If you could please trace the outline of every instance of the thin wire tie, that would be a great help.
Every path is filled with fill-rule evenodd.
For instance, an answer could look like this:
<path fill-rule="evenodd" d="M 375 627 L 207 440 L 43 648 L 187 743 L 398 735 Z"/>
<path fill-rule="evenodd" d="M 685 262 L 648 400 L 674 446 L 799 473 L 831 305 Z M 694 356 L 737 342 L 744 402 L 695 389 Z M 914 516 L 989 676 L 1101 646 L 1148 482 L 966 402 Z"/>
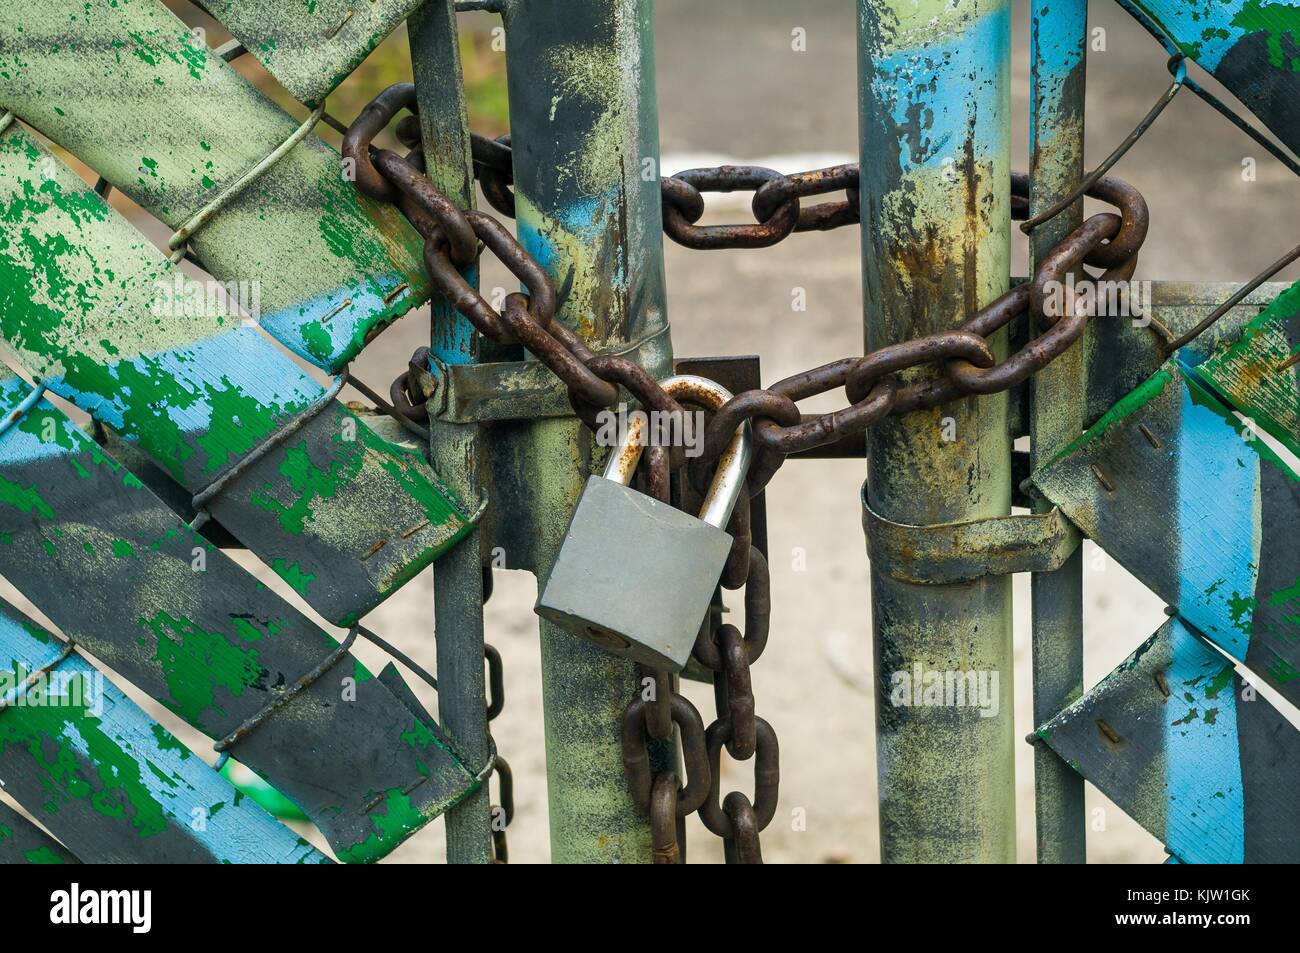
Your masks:
<path fill-rule="evenodd" d="M 375 391 L 359 379 L 353 377 L 348 381 L 352 386 L 375 405 L 376 409 L 393 419 L 409 432 L 420 438 L 426 443 L 430 440 L 430 433 L 428 429 L 423 427 L 403 414 L 392 404 L 384 399 Z"/>
<path fill-rule="evenodd" d="M 1300 244 L 1292 249 L 1239 289 L 1228 299 L 1195 326 L 1180 336 L 1166 342 L 1164 346 L 1164 354 L 1168 356 L 1201 335 L 1266 281 L 1271 278 L 1287 266 L 1300 258 Z"/>
<path fill-rule="evenodd" d="M 224 190 L 219 193 L 175 232 L 168 241 L 168 248 L 172 250 L 171 261 L 176 264 L 184 258 L 188 241 L 195 232 L 201 228 L 216 214 L 307 136 L 320 120 L 325 110 L 325 104 L 323 100 L 292 134 L 274 150 Z"/>
<path fill-rule="evenodd" d="M 358 636 L 358 627 L 354 626 L 349 632 L 347 638 L 313 669 L 301 677 L 289 688 L 239 725 L 230 733 L 214 744 L 214 750 L 222 754 L 237 743 L 323 676 L 345 656 Z"/>
<path fill-rule="evenodd" d="M 2 436 L 22 419 L 42 398 L 47 390 L 43 383 L 37 383 L 34 390 L 12 411 L 0 420 L 0 436 Z"/>
<path fill-rule="evenodd" d="M 59 665 L 71 655 L 75 648 L 75 643 L 69 640 L 63 643 L 61 650 L 58 655 L 30 673 L 21 683 L 0 699 L 0 712 L 4 711 L 15 704 L 47 673 Z"/>
<path fill-rule="evenodd" d="M 328 390 L 314 402 L 275 431 L 195 495 L 190 503 L 196 512 L 189 525 L 191 530 L 197 531 L 211 519 L 208 504 L 234 481 L 243 475 L 256 463 L 321 413 L 338 395 L 348 378 L 348 371 L 345 367 Z"/>
<path fill-rule="evenodd" d="M 1065 211 L 1090 190 L 1136 143 L 1150 128 L 1159 116 L 1188 81 L 1185 53 L 1175 50 L 1167 65 L 1174 76 L 1173 83 L 1137 126 L 1106 159 L 1082 180 L 1077 187 L 1066 196 L 1046 210 L 1021 223 L 1020 230 L 1028 235 L 1038 227 Z"/>
<path fill-rule="evenodd" d="M 438 680 L 400 650 L 368 628 L 358 624 L 355 628 L 360 636 L 374 644 L 408 668 L 436 691 L 438 687 Z"/>

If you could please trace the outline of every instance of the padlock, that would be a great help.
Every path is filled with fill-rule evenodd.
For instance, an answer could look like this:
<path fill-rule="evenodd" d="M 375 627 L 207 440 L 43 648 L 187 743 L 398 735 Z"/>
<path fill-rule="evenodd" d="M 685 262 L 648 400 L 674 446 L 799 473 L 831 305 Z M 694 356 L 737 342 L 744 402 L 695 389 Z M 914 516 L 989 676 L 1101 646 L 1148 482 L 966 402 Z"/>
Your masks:
<path fill-rule="evenodd" d="M 739 427 L 723 454 L 698 518 L 629 487 L 646 439 L 644 418 L 636 417 L 621 445 L 612 452 L 603 476 L 590 476 L 534 611 L 572 633 L 592 641 L 614 653 L 658 669 L 680 672 L 689 658 L 732 546 L 732 538 L 724 529 L 742 492 L 753 449 L 749 422 Z M 717 410 L 732 396 L 725 388 L 700 376 L 680 375 L 659 382 L 670 395 Z"/>

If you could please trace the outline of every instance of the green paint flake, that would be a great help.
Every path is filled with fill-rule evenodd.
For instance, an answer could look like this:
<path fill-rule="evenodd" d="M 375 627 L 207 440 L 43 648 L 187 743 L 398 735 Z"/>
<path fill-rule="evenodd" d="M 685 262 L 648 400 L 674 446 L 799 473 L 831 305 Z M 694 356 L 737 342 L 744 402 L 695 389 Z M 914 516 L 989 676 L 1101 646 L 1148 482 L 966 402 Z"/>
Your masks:
<path fill-rule="evenodd" d="M 272 569 L 297 592 L 306 598 L 310 584 L 317 578 L 314 574 L 307 573 L 297 562 L 291 563 L 286 559 L 280 558 L 272 562 Z"/>
<path fill-rule="evenodd" d="M 141 774 L 141 766 L 102 728 L 102 720 L 90 714 L 76 699 L 89 697 L 90 687 L 75 684 L 82 676 L 76 678 L 61 701 L 47 698 L 47 704 L 16 707 L 0 718 L 0 753 L 4 753 L 11 744 L 29 753 L 39 773 L 48 798 L 42 807 L 48 813 L 58 813 L 60 806 L 72 800 L 87 801 L 95 812 L 110 818 L 127 818 L 142 839 L 157 835 L 167 829 L 167 815 Z M 76 738 L 87 752 L 84 757 L 76 752 Z"/>
<path fill-rule="evenodd" d="M 41 495 L 35 485 L 23 486 L 0 474 L 0 506 L 8 506 L 22 513 L 34 515 L 46 519 L 54 519 L 55 511 Z"/>
<path fill-rule="evenodd" d="M 257 660 L 259 652 L 241 647 L 221 633 L 204 630 L 187 617 L 176 618 L 161 610 L 151 619 L 140 618 L 139 623 L 157 638 L 157 650 L 153 660 L 159 663 L 168 686 L 169 698 L 160 700 L 171 710 L 202 730 L 208 727 L 203 716 L 209 709 L 224 714 L 215 704 L 215 688 L 222 687 L 235 697 L 241 697 L 248 687 L 262 683 L 267 673 Z"/>
<path fill-rule="evenodd" d="M 1270 66 L 1300 73 L 1300 57 L 1287 57 L 1282 38 L 1288 35 L 1293 46 L 1300 47 L 1300 9 L 1291 4 L 1258 0 L 1247 0 L 1230 23 L 1247 35 L 1262 32 L 1266 34 Z"/>
<path fill-rule="evenodd" d="M 138 558 L 136 551 L 130 542 L 120 539 L 114 539 L 111 546 L 111 551 L 114 556 L 120 558 Z"/>
<path fill-rule="evenodd" d="M 27 862 L 34 865 L 61 865 L 65 863 L 62 857 L 59 855 L 48 846 L 44 846 L 26 851 L 22 854 Z"/>

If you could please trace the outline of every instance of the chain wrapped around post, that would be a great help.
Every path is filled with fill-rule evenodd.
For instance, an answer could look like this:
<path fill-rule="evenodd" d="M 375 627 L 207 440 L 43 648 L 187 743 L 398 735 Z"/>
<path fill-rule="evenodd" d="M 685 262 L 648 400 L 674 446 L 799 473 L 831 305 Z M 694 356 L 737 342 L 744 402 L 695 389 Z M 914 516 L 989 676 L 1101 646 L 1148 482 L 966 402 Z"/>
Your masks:
<path fill-rule="evenodd" d="M 788 456 L 857 435 L 887 416 L 935 407 L 964 397 L 1008 391 L 1051 363 L 1081 337 L 1090 316 L 1070 297 L 1065 277 L 1086 265 L 1104 270 L 1101 281 L 1131 278 L 1150 222 L 1146 204 L 1136 189 L 1114 178 L 1099 178 L 1086 193 L 1119 209 L 1090 217 L 1041 260 L 1033 277 L 967 318 L 959 327 L 829 363 L 760 389 L 741 392 L 710 412 L 702 454 L 687 465 L 682 448 L 648 447 L 639 465 L 644 492 L 685 510 L 694 508 L 737 429 L 751 420 L 757 452 L 742 497 L 726 527 L 735 540 L 720 582 L 724 589 L 744 589 L 745 631 L 704 618 L 692 655 L 714 675 L 717 718 L 706 728 L 697 709 L 674 689 L 671 673 L 642 668 L 644 690 L 627 706 L 620 726 L 624 767 L 634 801 L 650 815 L 655 862 L 680 863 L 679 821 L 696 810 L 709 831 L 724 839 L 727 862 L 761 862 L 759 835 L 775 815 L 779 783 L 779 747 L 773 728 L 756 713 L 750 670 L 767 643 L 771 606 L 767 561 L 750 539 L 748 498 L 762 490 Z M 564 382 L 576 417 L 597 430 L 597 414 L 617 401 L 623 387 L 647 410 L 680 417 L 684 407 L 632 360 L 617 355 L 596 355 L 578 335 L 555 320 L 558 292 L 543 268 L 496 219 L 478 211 L 461 211 L 425 178 L 414 114 L 397 122 L 397 139 L 412 150 L 404 157 L 371 144 L 403 109 L 415 113 L 414 86 L 397 83 L 363 109 L 344 137 L 343 154 L 354 164 L 356 187 L 374 199 L 397 204 L 425 240 L 424 261 L 434 285 L 481 334 L 500 344 L 521 344 Z M 697 249 L 766 247 L 799 232 L 858 224 L 858 164 L 787 175 L 761 167 L 737 166 L 690 170 L 661 180 L 665 232 L 676 242 Z M 473 169 L 491 206 L 504 215 L 514 216 L 511 139 L 472 136 Z M 494 309 L 460 273 L 488 247 L 528 290 L 506 296 L 501 311 Z M 416 425 L 428 419 L 417 377 L 427 372 L 428 354 L 418 352 L 390 390 L 394 414 Z M 753 224 L 700 226 L 705 192 L 753 191 Z M 736 791 L 721 797 L 719 763 L 723 747 L 735 760 L 754 762 L 755 801 Z M 998 363 L 988 338 L 1026 314 L 1037 333 L 1017 352 Z M 680 733 L 685 784 L 675 771 L 652 775 L 647 743 L 668 737 Z M 842 387 L 850 406 L 830 413 L 805 417 L 796 402 Z M 1028 217 L 1029 176 L 1012 174 L 1012 217 Z M 847 199 L 802 207 L 801 199 L 841 190 Z M 509 773 L 500 769 L 503 803 L 509 799 Z M 673 473 L 685 475 L 672 501 Z"/>

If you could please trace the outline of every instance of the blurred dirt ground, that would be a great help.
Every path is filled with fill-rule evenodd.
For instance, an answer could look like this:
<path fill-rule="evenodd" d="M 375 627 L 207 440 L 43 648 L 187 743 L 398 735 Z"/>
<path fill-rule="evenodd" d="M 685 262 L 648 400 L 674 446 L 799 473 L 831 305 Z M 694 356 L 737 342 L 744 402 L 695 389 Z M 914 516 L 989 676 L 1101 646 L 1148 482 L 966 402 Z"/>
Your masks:
<path fill-rule="evenodd" d="M 788 463 L 767 491 L 774 608 L 770 646 L 752 675 L 759 711 L 780 733 L 782 780 L 780 806 L 762 844 L 768 862 L 870 862 L 878 860 L 868 573 L 857 498 L 865 467 L 855 460 Z M 748 0 L 744 3 L 656 0 L 657 52 L 662 154 L 670 173 L 673 156 L 716 155 L 738 162 L 783 155 L 789 172 L 810 155 L 852 157 L 857 151 L 855 4 L 846 0 Z M 692 252 L 665 244 L 674 348 L 679 356 L 758 353 L 765 382 L 863 349 L 859 245 L 855 229 L 795 236 L 775 248 L 740 252 Z M 1152 229 L 1137 278 L 1244 281 L 1294 242 L 1297 185 L 1287 172 L 1202 103 L 1183 93 L 1116 171 L 1144 191 L 1152 210 Z M 495 595 L 486 608 L 487 636 L 505 658 L 507 704 L 493 731 L 514 770 L 517 811 L 508 835 L 513 862 L 542 862 L 549 856 L 534 580 L 521 572 L 497 572 Z M 1088 137 L 1089 162 L 1096 162 L 1131 129 L 1169 83 L 1161 49 L 1110 0 L 1094 0 L 1092 22 L 1106 31 L 1106 51 L 1089 54 Z M 1086 681 L 1093 683 L 1107 673 L 1165 619 L 1160 601 L 1089 544 L 1086 555 Z M 426 572 L 369 617 L 370 624 L 431 670 L 435 666 L 431 575 Z M 1160 845 L 1090 787 L 1088 795 L 1089 859 L 1095 862 L 1159 862 L 1165 857 Z M 428 335 L 427 308 L 384 333 L 353 367 L 371 384 L 388 381 Z M 1014 166 L 1027 168 L 1028 25 L 1025 0 L 1015 0 L 1013 83 Z M 1016 737 L 1030 731 L 1028 579 L 1015 581 Z M 1018 856 L 1033 861 L 1032 755 L 1028 745 L 1017 746 Z M 439 820 L 391 855 L 390 862 L 440 862 L 444 833 Z M 720 844 L 692 816 L 687 843 L 692 862 L 721 860 Z M 248 568 L 295 604 L 298 597 L 270 572 L 241 553 Z M 160 718 L 200 752 L 211 745 L 163 711 Z M 483 287 L 512 286 L 504 270 L 484 257 Z M 485 37 L 497 19 L 474 13 L 461 17 L 464 28 Z M 711 690 L 688 682 L 685 692 L 703 712 L 712 708 Z M 743 767 L 724 766 L 724 788 L 749 785 Z M 1258 158 L 1258 180 L 1243 183 L 1240 164 L 1246 155 Z M 807 53 L 791 51 L 791 29 L 806 30 Z M 807 312 L 790 310 L 793 288 L 806 289 Z M 1025 244 L 1016 231 L 1015 271 L 1025 270 Z M 364 645 L 356 651 L 369 663 L 381 663 L 381 654 Z M 791 822 L 797 808 L 807 814 L 804 830 Z M 432 709 L 437 698 L 411 681 Z M 830 409 L 835 395 L 806 409 Z M 376 71 L 388 82 L 392 64 Z M 479 127 L 497 131 L 491 116 Z M 734 219 L 739 207 L 718 210 Z M 1281 277 L 1300 278 L 1295 266 Z"/>

